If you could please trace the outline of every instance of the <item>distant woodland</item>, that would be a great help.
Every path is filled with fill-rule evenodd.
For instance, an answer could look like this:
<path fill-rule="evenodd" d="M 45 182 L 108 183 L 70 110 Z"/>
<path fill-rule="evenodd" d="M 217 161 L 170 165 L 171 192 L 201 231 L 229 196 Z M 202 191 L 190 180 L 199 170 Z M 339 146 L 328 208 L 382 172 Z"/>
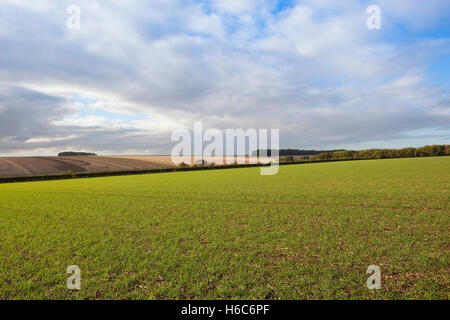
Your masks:
<path fill-rule="evenodd" d="M 97 154 L 93 153 L 80 152 L 66 151 L 65 152 L 61 152 L 57 155 L 60 157 L 67 156 L 97 156 Z"/>
<path fill-rule="evenodd" d="M 331 150 L 327 151 L 309 150 L 287 149 L 279 149 L 279 156 L 288 156 L 307 155 L 311 156 L 313 160 L 347 159 L 373 159 L 396 158 L 424 157 L 443 156 L 450 156 L 450 145 L 430 145 L 416 148 L 411 147 L 399 149 L 370 149 L 354 151 L 355 150 Z M 264 154 L 261 149 L 253 153 L 255 154 Z M 271 154 L 270 150 L 266 150 L 267 154 L 269 157 Z"/>

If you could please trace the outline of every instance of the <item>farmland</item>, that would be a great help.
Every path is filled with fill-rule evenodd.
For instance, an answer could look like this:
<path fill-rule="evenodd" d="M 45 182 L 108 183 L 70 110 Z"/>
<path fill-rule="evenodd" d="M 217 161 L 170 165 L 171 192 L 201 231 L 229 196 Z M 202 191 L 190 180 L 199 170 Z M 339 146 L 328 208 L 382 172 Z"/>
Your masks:
<path fill-rule="evenodd" d="M 450 157 L 375 160 L 281 166 L 278 175 L 261 177 L 257 168 L 164 173 L 160 174 L 4 184 L 0 186 L 0 299 L 227 299 L 448 299 L 450 291 Z M 80 266 L 82 281 L 81 290 L 68 290 L 66 286 L 66 268 L 70 265 Z M 381 267 L 382 289 L 369 291 L 366 286 L 368 265 L 377 265 Z"/>
<path fill-rule="evenodd" d="M 244 164 L 255 163 L 270 163 L 271 159 L 270 157 L 242 156 L 203 156 L 199 159 L 203 159 L 207 163 L 213 163 L 219 166 L 223 164 L 228 164 L 239 163 Z M 111 158 L 130 159 L 155 163 L 159 163 L 169 165 L 173 165 L 172 158 L 168 155 L 150 156 L 146 155 L 140 156 L 131 156 L 107 156 Z M 190 158 L 187 162 L 191 164 L 194 164 L 196 160 L 194 156 L 187 156 L 188 160 Z M 301 157 L 293 157 L 297 160 Z"/>
<path fill-rule="evenodd" d="M 172 163 L 155 160 L 152 158 L 145 161 L 131 157 L 113 157 L 69 156 L 67 157 L 8 157 L 0 158 L 0 177 L 11 177 L 56 174 L 68 171 L 79 173 L 87 172 L 91 173 L 100 172 L 129 171 L 148 170 L 176 167 Z"/>
<path fill-rule="evenodd" d="M 13 177 L 41 176 L 63 174 L 69 171 L 75 173 L 97 173 L 132 172 L 176 168 L 179 166 L 172 162 L 171 156 L 167 155 L 151 156 L 146 155 L 140 156 L 124 155 L 122 156 L 80 156 L 44 157 L 0 157 L 0 178 Z M 201 157 L 207 163 L 213 163 L 219 165 L 224 164 L 228 161 L 229 164 L 237 163 L 248 164 L 252 162 L 269 163 L 271 159 L 262 157 L 235 156 L 225 157 L 213 157 Z M 194 164 L 195 160 L 191 155 L 189 163 Z"/>

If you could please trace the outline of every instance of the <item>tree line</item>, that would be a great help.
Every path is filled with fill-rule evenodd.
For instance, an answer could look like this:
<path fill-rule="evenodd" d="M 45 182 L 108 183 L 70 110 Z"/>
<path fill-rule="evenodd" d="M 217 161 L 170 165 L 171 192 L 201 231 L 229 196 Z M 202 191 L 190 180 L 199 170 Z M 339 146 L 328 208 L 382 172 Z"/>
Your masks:
<path fill-rule="evenodd" d="M 356 151 L 350 150 L 343 150 L 331 152 L 323 152 L 313 156 L 311 160 L 349 159 L 374 159 L 397 158 L 425 157 L 442 156 L 450 156 L 450 145 L 430 145 L 416 148 L 411 147 L 398 149 L 369 149 Z"/>
<path fill-rule="evenodd" d="M 68 151 L 64 151 L 66 152 L 62 152 L 58 153 L 59 158 L 60 157 L 69 156 L 97 156 L 97 154 L 96 153 L 78 152 Z"/>

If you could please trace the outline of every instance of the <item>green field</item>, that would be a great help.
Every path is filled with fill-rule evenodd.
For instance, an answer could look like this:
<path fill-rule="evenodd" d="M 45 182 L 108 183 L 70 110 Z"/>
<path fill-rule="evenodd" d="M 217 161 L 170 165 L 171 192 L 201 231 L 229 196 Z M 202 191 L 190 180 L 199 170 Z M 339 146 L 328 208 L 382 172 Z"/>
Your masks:
<path fill-rule="evenodd" d="M 448 299 L 450 294 L 450 157 L 358 161 L 281 166 L 278 175 L 261 177 L 258 168 L 233 169 L 6 184 L 0 185 L 0 299 L 55 299 L 349 299 L 359 298 L 366 299 Z M 382 274 L 382 290 L 368 290 L 366 268 L 371 264 L 380 265 Z M 66 267 L 77 264 L 81 270 L 81 291 L 66 288 Z"/>

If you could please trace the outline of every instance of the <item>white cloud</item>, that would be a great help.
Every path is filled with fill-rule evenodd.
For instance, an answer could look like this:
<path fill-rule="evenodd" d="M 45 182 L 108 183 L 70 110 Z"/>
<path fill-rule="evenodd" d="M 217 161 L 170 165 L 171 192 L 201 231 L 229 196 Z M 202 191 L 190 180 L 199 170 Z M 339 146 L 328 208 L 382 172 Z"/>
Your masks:
<path fill-rule="evenodd" d="M 254 11 L 257 7 L 259 2 L 263 2 L 264 1 L 252 0 L 214 0 L 214 4 L 217 8 L 219 11 L 227 13 L 238 14 L 242 14 L 242 13 Z"/>
<path fill-rule="evenodd" d="M 104 117 L 96 116 L 79 116 L 77 117 L 65 118 L 61 120 L 53 120 L 50 124 L 60 127 L 90 128 L 93 130 L 100 130 L 105 131 L 107 127 L 108 130 L 123 129 L 131 129 L 130 125 L 126 124 L 120 119 L 112 119 Z"/>
<path fill-rule="evenodd" d="M 421 75 L 414 75 L 412 76 L 405 76 L 394 80 L 381 87 L 381 88 L 386 89 L 397 88 L 401 88 L 413 86 L 418 84 L 424 80 L 423 76 Z"/>
<path fill-rule="evenodd" d="M 410 130 L 445 126 L 448 122 L 448 88 L 435 88 L 427 82 L 426 66 L 438 52 L 450 51 L 449 39 L 414 39 L 404 44 L 383 40 L 393 25 L 387 21 L 380 33 L 368 31 L 365 25 L 366 14 L 364 2 L 307 1 L 272 15 L 273 1 L 214 1 L 207 5 L 195 1 L 107 2 L 80 0 L 82 23 L 80 31 L 69 31 L 65 25 L 67 2 L 35 1 L 4 1 L 0 6 L 0 43 L 3 49 L 0 53 L 0 122 L 0 138 L 10 137 L 7 143 L 3 141 L 0 154 L 25 149 L 23 141 L 42 150 L 54 143 L 63 147 L 66 140 L 59 138 L 75 135 L 70 144 L 102 150 L 124 150 L 128 144 L 133 144 L 133 150 L 156 150 L 160 153 L 170 150 L 170 131 L 177 127 L 191 127 L 194 120 L 204 120 L 207 126 L 223 128 L 281 128 L 282 145 L 293 147 L 335 145 L 394 138 Z M 104 110 L 115 114 L 108 117 L 79 114 L 82 106 L 74 102 L 74 95 L 89 100 L 86 107 L 92 111 Z M 401 17 L 402 8 L 386 2 L 379 4 L 388 17 Z M 436 1 L 424 13 L 427 21 L 445 7 L 444 2 Z M 146 115 L 146 119 L 127 121 L 120 119 L 120 115 Z M 21 124 L 18 128 L 9 124 L 15 121 Z"/>
<path fill-rule="evenodd" d="M 25 143 L 52 143 L 57 141 L 61 141 L 70 140 L 79 137 L 78 135 L 67 135 L 69 136 L 61 137 L 46 137 L 32 138 L 25 141 Z"/>

